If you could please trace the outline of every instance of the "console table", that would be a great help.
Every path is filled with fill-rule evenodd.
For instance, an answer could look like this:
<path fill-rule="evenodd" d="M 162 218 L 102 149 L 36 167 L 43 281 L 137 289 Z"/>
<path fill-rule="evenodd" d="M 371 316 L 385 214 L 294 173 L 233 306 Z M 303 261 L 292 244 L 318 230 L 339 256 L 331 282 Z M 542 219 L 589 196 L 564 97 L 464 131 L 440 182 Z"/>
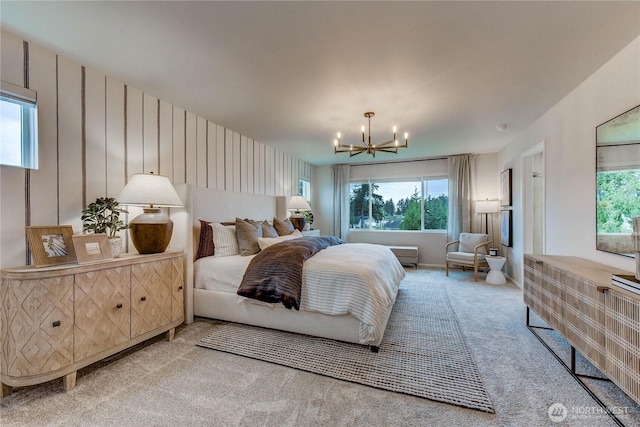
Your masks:
<path fill-rule="evenodd" d="M 74 388 L 77 370 L 162 333 L 167 333 L 167 339 L 172 340 L 177 326 L 184 321 L 184 260 L 182 251 L 169 251 L 153 255 L 124 254 L 115 259 L 88 264 L 73 264 L 39 268 L 28 266 L 3 269 L 1 273 L 2 282 L 0 292 L 2 358 L 1 365 L 2 397 L 12 394 L 13 388 L 41 383 L 62 377 L 65 391 Z"/>
<path fill-rule="evenodd" d="M 529 308 L 537 314 L 555 330 L 566 338 L 571 347 L 570 371 L 592 396 L 601 403 L 578 377 L 575 371 L 575 349 L 579 352 L 636 402 L 640 403 L 640 295 L 614 284 L 613 275 L 629 275 L 629 272 L 584 259 L 566 256 L 524 255 L 524 274 L 523 295 L 527 310 L 527 326 L 529 326 Z"/>

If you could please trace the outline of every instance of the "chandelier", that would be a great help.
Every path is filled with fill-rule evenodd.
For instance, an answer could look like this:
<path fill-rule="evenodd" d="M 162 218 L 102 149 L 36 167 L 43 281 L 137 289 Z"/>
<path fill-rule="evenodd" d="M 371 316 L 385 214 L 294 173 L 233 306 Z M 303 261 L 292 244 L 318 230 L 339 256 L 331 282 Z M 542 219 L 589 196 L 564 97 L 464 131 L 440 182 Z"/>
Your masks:
<path fill-rule="evenodd" d="M 349 152 L 351 157 L 364 152 L 370 154 L 375 158 L 376 151 L 393 153 L 397 154 L 399 148 L 408 148 L 408 133 L 405 131 L 404 138 L 404 144 L 399 144 L 399 143 L 396 137 L 396 126 L 393 127 L 393 138 L 385 142 L 379 144 L 373 145 L 371 141 L 371 135 L 370 131 L 371 123 L 371 118 L 376 114 L 373 112 L 367 112 L 363 114 L 368 120 L 368 139 L 365 141 L 365 126 L 362 126 L 362 145 L 348 145 L 342 144 L 340 131 L 337 134 L 337 139 L 334 140 L 334 153 L 340 153 Z"/>

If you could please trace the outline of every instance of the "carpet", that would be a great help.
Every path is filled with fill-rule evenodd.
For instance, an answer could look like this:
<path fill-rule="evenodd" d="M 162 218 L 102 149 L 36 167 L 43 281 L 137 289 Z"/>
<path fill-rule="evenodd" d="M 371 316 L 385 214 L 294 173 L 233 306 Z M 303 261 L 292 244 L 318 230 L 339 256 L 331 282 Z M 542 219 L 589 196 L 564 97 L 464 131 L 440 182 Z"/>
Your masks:
<path fill-rule="evenodd" d="M 218 325 L 214 331 L 199 341 L 198 346 L 243 356 L 390 391 L 412 395 L 431 400 L 491 413 L 495 411 L 482 382 L 476 365 L 468 348 L 443 284 L 414 281 L 407 278 L 402 284 L 378 353 L 373 353 L 365 346 L 321 338 L 238 324 L 228 323 Z"/>

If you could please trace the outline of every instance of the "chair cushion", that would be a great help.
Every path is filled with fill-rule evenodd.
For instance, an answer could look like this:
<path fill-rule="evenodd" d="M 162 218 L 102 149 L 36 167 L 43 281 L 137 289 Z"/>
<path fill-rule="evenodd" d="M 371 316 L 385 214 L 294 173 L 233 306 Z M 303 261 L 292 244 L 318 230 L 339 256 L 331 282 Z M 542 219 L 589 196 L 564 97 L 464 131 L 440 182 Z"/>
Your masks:
<path fill-rule="evenodd" d="M 483 243 L 488 241 L 488 234 L 472 233 L 460 233 L 460 252 L 469 252 L 473 253 L 475 246 Z M 478 254 L 487 254 L 485 245 L 478 250 Z"/>
<path fill-rule="evenodd" d="M 466 263 L 472 265 L 474 264 L 474 256 L 473 252 L 448 252 L 445 260 L 455 262 Z M 482 254 L 478 254 L 478 261 L 484 261 L 486 256 Z"/>

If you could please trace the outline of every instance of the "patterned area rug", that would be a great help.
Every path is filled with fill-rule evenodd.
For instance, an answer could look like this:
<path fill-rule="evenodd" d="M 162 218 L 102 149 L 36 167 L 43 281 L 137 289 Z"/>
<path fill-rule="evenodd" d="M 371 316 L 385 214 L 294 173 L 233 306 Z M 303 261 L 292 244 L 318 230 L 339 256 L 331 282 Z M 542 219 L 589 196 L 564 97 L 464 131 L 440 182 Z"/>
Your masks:
<path fill-rule="evenodd" d="M 230 323 L 219 325 L 214 332 L 199 341 L 199 346 L 252 358 L 381 389 L 402 393 L 490 413 L 495 411 L 482 382 L 476 365 L 468 348 L 443 284 L 412 281 L 408 276 L 402 284 L 381 345 L 379 353 L 373 353 L 365 346 L 274 330 Z"/>

